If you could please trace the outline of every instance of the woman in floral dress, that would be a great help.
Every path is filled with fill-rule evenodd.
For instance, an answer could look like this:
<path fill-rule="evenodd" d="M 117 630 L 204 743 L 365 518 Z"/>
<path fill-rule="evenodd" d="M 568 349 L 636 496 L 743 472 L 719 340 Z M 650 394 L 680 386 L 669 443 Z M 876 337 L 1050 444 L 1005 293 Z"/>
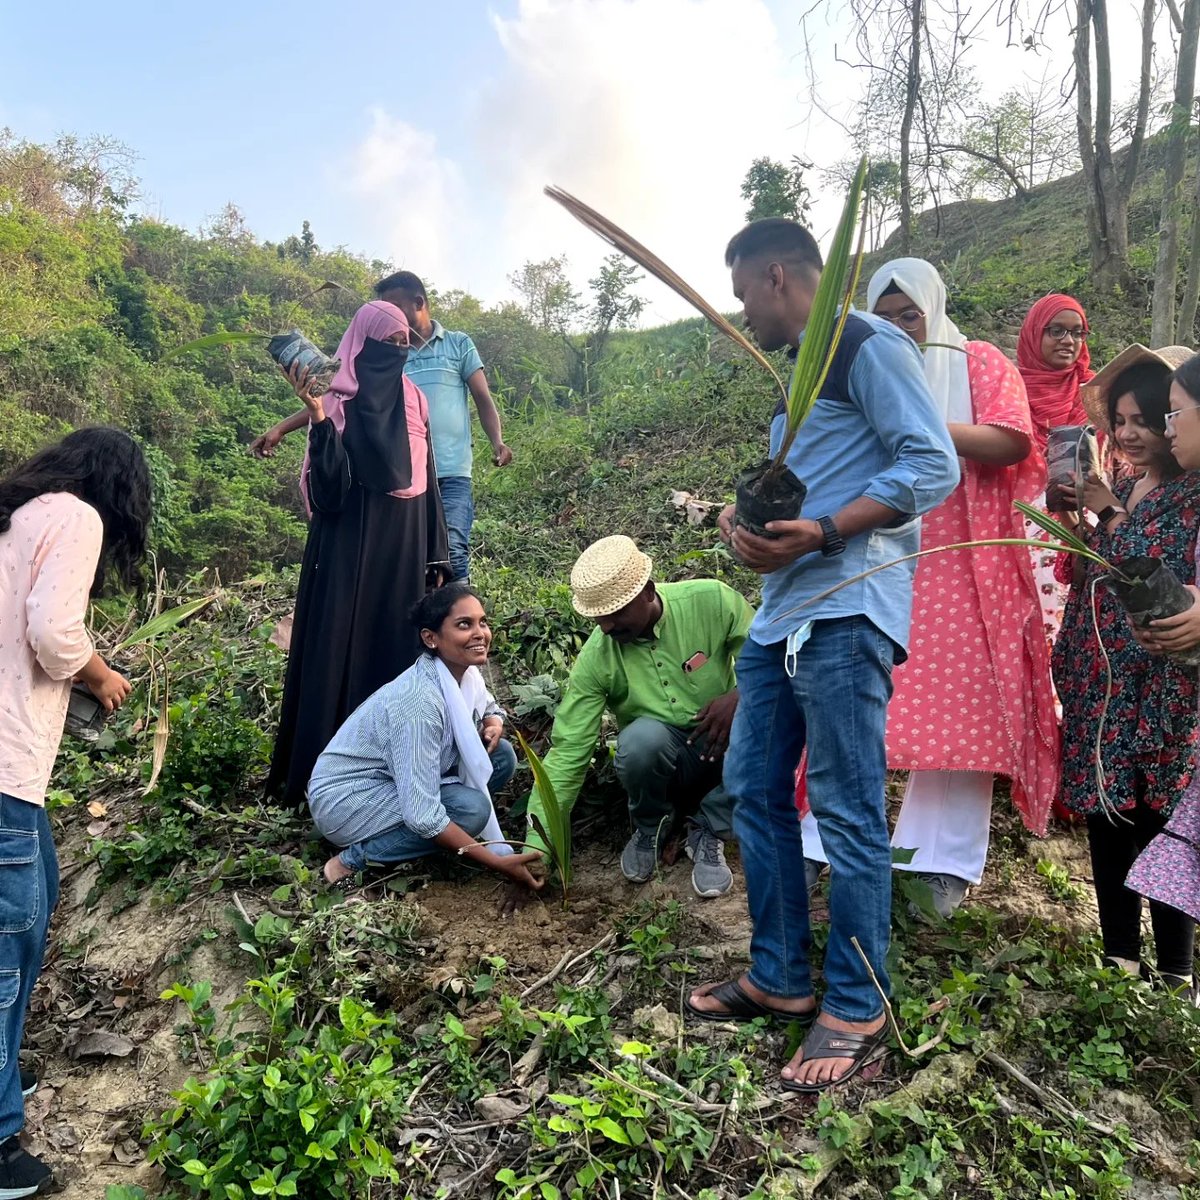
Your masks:
<path fill-rule="evenodd" d="M 1140 972 L 1140 898 L 1124 885 L 1136 855 L 1160 832 L 1191 777 L 1197 738 L 1197 671 L 1149 653 L 1138 643 L 1119 601 L 1097 580 L 1104 568 L 1091 563 L 1076 573 L 1053 658 L 1054 677 L 1063 705 L 1061 801 L 1067 809 L 1086 818 L 1105 958 L 1131 973 Z M 1085 399 L 1096 426 L 1108 431 L 1131 473 L 1111 487 L 1094 473 L 1081 483 L 1083 504 L 1098 520 L 1088 539 L 1099 555 L 1112 562 L 1142 555 L 1158 557 L 1185 583 L 1193 583 L 1200 512 L 1200 472 L 1180 469 L 1164 436 L 1171 372 L 1190 352 L 1173 346 L 1158 352 L 1132 346 L 1100 374 Z M 1152 900 L 1150 909 L 1160 973 L 1190 978 L 1193 928 L 1190 917 Z M 1097 741 L 1104 796 L 1098 784 Z"/>

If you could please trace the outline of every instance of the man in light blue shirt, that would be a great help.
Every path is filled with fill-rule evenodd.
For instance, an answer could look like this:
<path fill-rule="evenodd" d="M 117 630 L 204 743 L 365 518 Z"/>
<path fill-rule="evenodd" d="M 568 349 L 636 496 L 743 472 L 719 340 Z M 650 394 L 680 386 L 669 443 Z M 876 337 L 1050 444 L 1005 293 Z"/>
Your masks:
<path fill-rule="evenodd" d="M 481 358 L 467 333 L 446 330 L 430 316 L 424 284 L 413 272 L 401 271 L 382 279 L 374 288 L 377 297 L 402 309 L 410 326 L 410 346 L 404 373 L 424 392 L 429 405 L 431 437 L 448 537 L 452 580 L 467 581 L 469 573 L 469 539 L 474 516 L 472 486 L 472 436 L 468 396 L 474 399 L 481 424 L 491 443 L 495 466 L 509 466 L 514 455 L 503 441 L 500 415 L 490 392 Z M 252 454 L 270 457 L 285 434 L 308 427 L 309 417 L 305 409 L 278 423 L 250 444 Z"/>
<path fill-rule="evenodd" d="M 490 393 L 481 358 L 471 338 L 466 333 L 446 330 L 430 316 L 424 283 L 413 273 L 403 270 L 381 280 L 374 289 L 378 297 L 401 308 L 411 328 L 411 343 L 405 373 L 423 392 L 429 404 L 431 436 L 448 536 L 452 578 L 464 582 L 469 576 L 468 546 L 474 511 L 471 483 L 472 465 L 472 439 L 468 394 L 474 399 L 480 421 L 492 445 L 494 465 L 504 467 L 512 461 L 512 452 L 503 442 L 500 414 Z"/>
<path fill-rule="evenodd" d="M 959 480 L 957 456 L 927 387 L 919 349 L 899 330 L 873 314 L 851 313 L 819 398 L 787 455 L 787 465 L 808 488 L 798 519 L 770 522 L 765 537 L 733 525 L 733 506 L 721 514 L 721 530 L 742 562 L 763 576 L 763 599 L 737 664 L 740 698 L 725 764 L 724 785 L 734 799 L 734 832 L 740 844 L 753 930 L 750 970 L 738 979 L 693 991 L 687 1006 L 694 1016 L 716 1020 L 780 1015 L 812 1025 L 804 1044 L 783 1072 L 783 1087 L 812 1093 L 846 1080 L 879 1055 L 886 1033 L 882 1001 L 854 944 L 855 939 L 886 992 L 891 896 L 891 860 L 885 806 L 885 722 L 893 664 L 904 659 L 912 602 L 913 563 L 896 566 L 824 596 L 826 591 L 868 569 L 919 550 L 919 516 L 944 501 Z M 769 218 L 751 223 L 729 243 L 725 257 L 750 330 L 767 351 L 801 345 L 823 263 L 811 233 L 791 220 Z M 830 929 L 824 967 L 826 991 L 818 1019 L 809 962 L 811 940 L 803 845 L 793 798 L 795 766 L 806 748 L 809 804 L 819 820 L 830 865 Z M 786 420 L 781 403 L 771 423 L 771 452 L 781 445 Z M 832 847 L 826 823 L 836 826 Z"/>

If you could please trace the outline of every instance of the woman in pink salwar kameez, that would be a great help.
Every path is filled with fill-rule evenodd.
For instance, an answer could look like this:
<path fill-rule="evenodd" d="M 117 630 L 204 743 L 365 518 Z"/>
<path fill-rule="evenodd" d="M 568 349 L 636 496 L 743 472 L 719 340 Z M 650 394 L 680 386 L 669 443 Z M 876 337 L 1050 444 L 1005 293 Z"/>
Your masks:
<path fill-rule="evenodd" d="M 947 552 L 922 559 L 916 575 L 908 661 L 896 668 L 887 731 L 888 767 L 910 771 L 905 798 L 893 835 L 893 846 L 916 851 L 911 862 L 898 867 L 915 872 L 930 885 L 937 910 L 947 916 L 982 876 L 988 848 L 994 774 L 1009 777 L 1015 804 L 1028 828 L 1042 835 L 1057 786 L 1059 741 L 1040 602 L 1028 548 L 999 546 Z M 877 271 L 868 285 L 868 304 L 876 314 L 894 322 L 923 346 L 927 378 L 964 465 L 962 481 L 947 501 L 922 519 L 922 550 L 968 541 L 1025 537 L 1024 521 L 1013 500 L 1035 501 L 1045 490 L 1045 460 L 1036 442 L 1024 385 L 1016 369 L 994 345 L 967 340 L 946 315 L 945 286 L 934 267 L 921 259 L 897 259 Z M 805 856 L 811 855 L 811 818 L 805 820 Z"/>

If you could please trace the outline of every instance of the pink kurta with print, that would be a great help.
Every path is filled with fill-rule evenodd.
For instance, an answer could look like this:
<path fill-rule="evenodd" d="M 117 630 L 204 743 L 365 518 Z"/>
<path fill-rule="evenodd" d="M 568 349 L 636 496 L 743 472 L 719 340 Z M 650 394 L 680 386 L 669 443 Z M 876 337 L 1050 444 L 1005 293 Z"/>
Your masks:
<path fill-rule="evenodd" d="M 889 767 L 902 769 L 992 771 L 1012 778 L 1014 799 L 1029 829 L 1043 834 L 1058 781 L 1058 734 L 1040 598 L 1028 550 L 1022 547 L 982 547 L 928 556 L 917 565 L 908 661 L 895 670 L 895 693 L 889 708 L 887 738 Z M 962 482 L 940 507 L 922 519 L 922 549 L 981 539 L 1025 537 L 1024 519 L 1012 506 L 1015 498 L 1033 502 L 1045 486 L 1045 462 L 1037 446 L 1022 463 L 1002 468 L 969 462 Z M 1032 424 L 1023 384 L 1016 369 L 997 348 L 985 343 L 968 342 L 968 370 L 975 424 L 1011 428 L 1032 436 Z"/>

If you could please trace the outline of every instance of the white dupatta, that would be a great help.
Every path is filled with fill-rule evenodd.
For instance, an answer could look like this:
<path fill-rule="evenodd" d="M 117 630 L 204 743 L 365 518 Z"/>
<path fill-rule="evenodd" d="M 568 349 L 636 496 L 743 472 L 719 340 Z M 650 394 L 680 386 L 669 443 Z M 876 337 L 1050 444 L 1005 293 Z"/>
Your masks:
<path fill-rule="evenodd" d="M 477 723 L 488 705 L 489 695 L 481 675 L 475 667 L 467 668 L 460 686 L 442 660 L 436 660 L 438 681 L 442 692 L 446 715 L 459 758 L 459 775 L 463 782 L 488 797 L 491 808 L 491 815 L 480 837 L 481 841 L 498 843 L 490 847 L 494 853 L 501 855 L 513 854 L 514 850 L 504 839 L 488 786 L 493 770 L 490 756 L 480 737 Z"/>

